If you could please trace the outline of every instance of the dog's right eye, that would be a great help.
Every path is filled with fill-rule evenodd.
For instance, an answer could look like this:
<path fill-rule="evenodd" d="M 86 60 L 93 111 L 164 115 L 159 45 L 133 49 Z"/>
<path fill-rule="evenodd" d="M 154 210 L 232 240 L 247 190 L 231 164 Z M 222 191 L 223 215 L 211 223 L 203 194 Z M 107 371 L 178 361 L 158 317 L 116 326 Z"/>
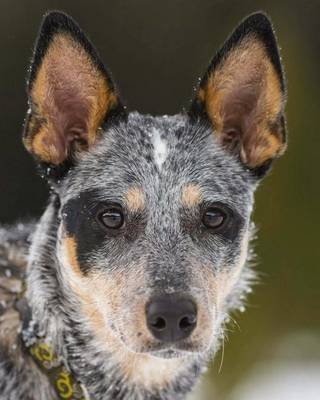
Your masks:
<path fill-rule="evenodd" d="M 98 218 L 98 219 L 103 226 L 109 229 L 119 229 L 123 226 L 124 222 L 124 217 L 123 213 L 121 209 L 116 207 L 112 207 L 105 209 L 99 213 Z"/>

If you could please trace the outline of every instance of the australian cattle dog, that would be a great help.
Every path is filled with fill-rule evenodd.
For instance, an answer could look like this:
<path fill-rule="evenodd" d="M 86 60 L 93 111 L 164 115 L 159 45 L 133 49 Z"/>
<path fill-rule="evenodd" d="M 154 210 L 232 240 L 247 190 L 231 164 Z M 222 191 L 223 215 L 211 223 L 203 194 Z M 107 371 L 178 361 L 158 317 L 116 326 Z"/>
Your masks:
<path fill-rule="evenodd" d="M 253 229 L 251 221 L 255 189 L 276 158 L 283 154 L 286 146 L 286 127 L 284 115 L 286 89 L 277 43 L 270 20 L 262 13 L 252 14 L 238 26 L 212 60 L 197 88 L 189 109 L 173 116 L 154 116 L 128 112 L 111 77 L 91 43 L 73 19 L 61 12 L 50 12 L 44 17 L 36 44 L 29 73 L 27 87 L 29 106 L 24 127 L 23 142 L 52 188 L 47 208 L 38 222 L 4 227 L 0 231 L 0 399 L 5 400 L 52 400 L 56 399 L 127 400 L 184 400 L 222 341 L 224 324 L 233 310 L 241 308 L 254 278 L 249 258 L 249 244 Z"/>

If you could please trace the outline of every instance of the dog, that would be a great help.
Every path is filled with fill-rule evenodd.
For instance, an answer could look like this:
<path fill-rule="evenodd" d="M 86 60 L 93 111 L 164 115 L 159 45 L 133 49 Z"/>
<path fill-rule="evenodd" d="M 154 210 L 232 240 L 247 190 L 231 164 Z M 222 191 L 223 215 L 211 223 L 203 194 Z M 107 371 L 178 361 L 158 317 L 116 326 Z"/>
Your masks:
<path fill-rule="evenodd" d="M 185 399 L 210 359 L 219 349 L 225 324 L 231 312 L 241 308 L 255 276 L 250 264 L 249 244 L 253 229 L 251 218 L 255 189 L 271 167 L 272 161 L 284 153 L 286 146 L 286 125 L 284 111 L 286 96 L 285 80 L 276 39 L 270 20 L 262 13 L 252 14 L 241 22 L 212 60 L 196 91 L 189 109 L 178 115 L 155 117 L 128 111 L 111 77 L 91 43 L 73 19 L 63 13 L 54 11 L 45 15 L 35 47 L 27 85 L 29 107 L 24 127 L 23 142 L 52 188 L 48 205 L 39 222 L 1 228 L 0 311 L 0 398 L 4 400 L 97 399 L 157 399 L 170 400 Z"/>

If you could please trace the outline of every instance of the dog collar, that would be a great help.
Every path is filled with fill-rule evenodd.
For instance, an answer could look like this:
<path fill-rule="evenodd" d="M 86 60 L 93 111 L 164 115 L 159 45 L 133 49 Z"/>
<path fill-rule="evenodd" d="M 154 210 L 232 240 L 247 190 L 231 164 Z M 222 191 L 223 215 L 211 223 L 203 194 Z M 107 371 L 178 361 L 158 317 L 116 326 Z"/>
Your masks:
<path fill-rule="evenodd" d="M 23 298 L 17 301 L 16 306 L 21 318 L 22 326 L 21 338 L 24 346 L 27 350 L 40 370 L 48 377 L 48 379 L 55 391 L 58 399 L 71 400 L 89 400 L 89 397 L 85 388 L 74 376 L 61 356 L 58 356 L 54 351 L 51 345 L 43 338 L 37 334 L 37 330 L 32 319 L 31 310 L 25 298 Z"/>
<path fill-rule="evenodd" d="M 44 341 L 40 340 L 28 347 L 29 352 L 35 362 L 41 370 L 48 378 L 51 384 L 55 389 L 58 399 L 73 400 L 89 400 L 85 392 L 83 385 L 78 382 L 66 367 L 64 362 L 56 355 L 50 345 Z"/>

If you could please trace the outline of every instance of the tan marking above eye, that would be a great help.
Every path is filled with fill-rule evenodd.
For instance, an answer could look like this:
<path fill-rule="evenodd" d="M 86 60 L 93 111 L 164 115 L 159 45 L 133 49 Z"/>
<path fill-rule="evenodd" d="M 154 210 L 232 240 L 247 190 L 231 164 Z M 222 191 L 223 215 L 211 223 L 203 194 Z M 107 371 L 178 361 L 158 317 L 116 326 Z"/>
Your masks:
<path fill-rule="evenodd" d="M 134 186 L 127 191 L 125 195 L 125 199 L 128 209 L 132 211 L 136 211 L 141 210 L 144 208 L 145 204 L 145 197 L 143 192 L 141 188 Z"/>
<path fill-rule="evenodd" d="M 197 205 L 200 203 L 202 196 L 200 188 L 198 185 L 190 183 L 184 186 L 181 193 L 181 200 L 183 205 L 187 207 L 192 207 Z"/>

